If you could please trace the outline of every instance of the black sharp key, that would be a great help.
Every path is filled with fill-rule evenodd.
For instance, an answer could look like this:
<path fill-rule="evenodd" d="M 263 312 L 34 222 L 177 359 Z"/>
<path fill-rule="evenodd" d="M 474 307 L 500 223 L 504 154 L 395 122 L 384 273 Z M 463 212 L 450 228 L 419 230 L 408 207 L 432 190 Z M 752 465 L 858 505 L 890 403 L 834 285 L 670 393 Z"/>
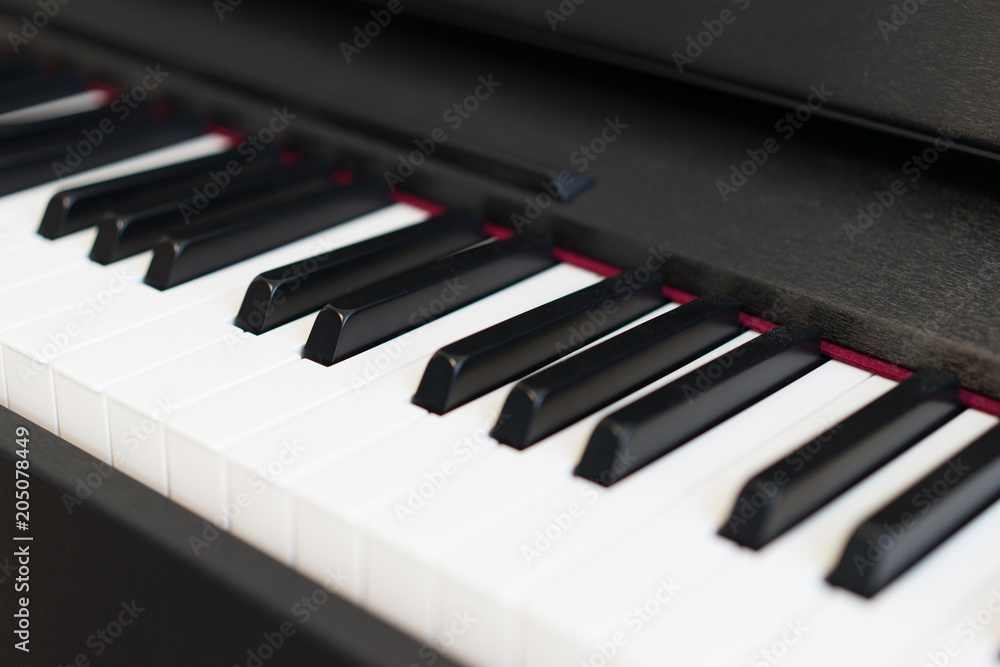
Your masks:
<path fill-rule="evenodd" d="M 0 124 L 0 155 L 6 155 L 32 147 L 43 146 L 82 138 L 80 133 L 93 128 L 105 118 L 113 117 L 108 108 L 99 108 L 62 116 L 30 122 Z M 148 118 L 148 107 L 140 107 L 132 113 Z"/>
<path fill-rule="evenodd" d="M 0 113 L 4 113 L 51 101 L 84 91 L 85 87 L 84 77 L 77 73 L 61 73 L 54 76 L 20 79 L 0 84 Z"/>
<path fill-rule="evenodd" d="M 1000 427 L 995 427 L 863 522 L 852 535 L 839 563 L 828 579 L 831 583 L 867 597 L 874 595 L 1000 498 Z"/>
<path fill-rule="evenodd" d="M 0 62 L 0 84 L 8 83 L 14 81 L 22 80 L 33 76 L 37 76 L 40 71 L 40 61 L 36 58 L 20 58 L 7 62 Z"/>
<path fill-rule="evenodd" d="M 180 117 L 156 123 L 139 124 L 118 128 L 106 135 L 95 128 L 93 136 L 101 135 L 98 145 L 82 137 L 76 142 L 62 146 L 60 154 L 53 159 L 45 158 L 37 162 L 0 171 L 0 196 L 5 195 L 71 175 L 79 173 L 197 137 L 203 134 L 201 121 L 187 117 Z M 79 149 L 84 146 L 88 147 L 87 155 Z"/>
<path fill-rule="evenodd" d="M 633 289 L 618 275 L 499 323 L 439 349 L 429 361 L 412 402 L 434 413 L 443 414 L 494 389 L 545 366 L 663 304 L 662 281 L 658 275 Z"/>
<path fill-rule="evenodd" d="M 820 331 L 813 327 L 793 322 L 774 329 L 731 351 L 604 418 L 592 435 L 575 473 L 607 487 L 815 369 L 825 361 L 820 352 Z"/>
<path fill-rule="evenodd" d="M 487 243 L 446 257 L 418 268 L 405 271 L 334 300 L 319 312 L 304 349 L 304 357 L 328 366 L 402 334 L 554 265 L 551 238 L 520 234 L 505 240 Z"/>
<path fill-rule="evenodd" d="M 206 197 L 196 200 L 197 195 L 189 191 L 188 196 L 137 210 L 116 210 L 102 217 L 98 224 L 98 234 L 90 254 L 91 259 L 103 264 L 108 264 L 153 248 L 161 237 L 190 232 L 195 228 L 204 228 L 208 225 L 230 224 L 266 214 L 283 206 L 289 206 L 301 198 L 306 198 L 335 189 L 330 177 L 333 168 L 330 163 L 314 162 L 286 167 L 276 167 L 269 161 L 245 170 L 226 187 L 220 188 L 213 200 Z M 212 182 L 204 171 L 198 189 L 203 190 L 206 183 Z"/>
<path fill-rule="evenodd" d="M 425 222 L 265 272 L 255 278 L 248 289 L 236 320 L 236 325 L 254 334 L 259 334 L 318 310 L 331 300 L 398 273 L 431 262 L 437 258 L 484 241 L 483 218 L 479 213 L 450 212 Z"/>
<path fill-rule="evenodd" d="M 201 189 L 213 182 L 210 173 L 224 176 L 230 184 L 237 179 L 262 170 L 275 168 L 277 152 L 272 151 L 264 158 L 247 165 L 235 149 L 222 153 L 73 189 L 58 192 L 50 202 L 43 216 L 38 233 L 47 238 L 54 239 L 97 224 L 104 215 L 113 209 L 118 212 L 142 210 L 163 203 L 191 197 L 194 189 Z M 227 165 L 239 171 L 228 172 Z"/>
<path fill-rule="evenodd" d="M 962 410 L 958 402 L 959 382 L 954 375 L 930 368 L 920 370 L 892 390 L 814 440 L 819 447 L 801 448 L 753 477 L 740 494 L 729 519 L 719 533 L 744 546 L 759 549 L 929 434 Z"/>
<path fill-rule="evenodd" d="M 389 204 L 389 190 L 384 181 L 379 180 L 334 187 L 322 194 L 301 198 L 295 197 L 271 210 L 257 214 L 234 215 L 178 228 L 158 241 L 153 248 L 153 256 L 145 280 L 147 284 L 162 290 L 228 266 L 271 249 L 353 219 Z"/>
<path fill-rule="evenodd" d="M 107 108 L 98 109 L 57 119 L 22 124 L 0 125 L 0 169 L 42 162 L 54 161 L 64 157 L 68 148 L 81 142 L 92 143 L 103 138 L 104 133 L 100 129 L 102 124 L 113 132 L 121 128 L 149 122 L 150 108 L 145 106 L 138 109 L 127 118 L 119 122 Z"/>
<path fill-rule="evenodd" d="M 491 435 L 499 441 L 519 449 L 523 449 L 704 355 L 740 333 L 738 301 L 728 297 L 706 295 L 627 331 L 527 378 L 516 385 L 507 399 Z"/>

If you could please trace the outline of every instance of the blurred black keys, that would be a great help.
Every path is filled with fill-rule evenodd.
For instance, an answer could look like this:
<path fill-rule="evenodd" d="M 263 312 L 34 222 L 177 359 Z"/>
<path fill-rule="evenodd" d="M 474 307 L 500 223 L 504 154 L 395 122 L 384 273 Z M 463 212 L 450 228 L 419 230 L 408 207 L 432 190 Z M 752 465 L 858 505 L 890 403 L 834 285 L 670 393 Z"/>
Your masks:
<path fill-rule="evenodd" d="M 34 76 L 38 76 L 41 70 L 41 62 L 36 58 L 21 57 L 10 61 L 0 61 L 0 84 L 8 83 L 14 81 L 26 79 Z"/>
<path fill-rule="evenodd" d="M 412 402 L 434 413 L 443 414 L 471 400 L 571 353 L 636 318 L 664 304 L 661 278 L 657 276 L 634 288 L 626 286 L 620 274 L 506 320 L 441 348 L 430 359 Z"/>
<path fill-rule="evenodd" d="M 85 81 L 83 75 L 76 73 L 61 73 L 50 76 L 46 76 L 19 78 L 6 82 L 0 82 L 0 113 L 5 113 L 47 102 L 85 91 Z"/>
<path fill-rule="evenodd" d="M 27 162 L 0 171 L 0 195 L 5 195 L 95 168 L 194 138 L 203 134 L 202 123 L 199 119 L 188 117 L 177 117 L 158 122 L 131 124 L 121 127 L 98 125 L 80 134 L 69 143 L 58 145 L 56 153 L 46 153 Z M 103 130 L 112 127 L 110 133 Z"/>
<path fill-rule="evenodd" d="M 991 505 L 1000 499 L 1000 427 L 995 427 L 863 522 L 852 535 L 839 563 L 827 580 L 832 583 L 867 597 L 874 595 Z"/>
<path fill-rule="evenodd" d="M 500 241 L 494 241 L 450 255 L 432 263 L 400 273 L 334 300 L 319 312 L 304 349 L 304 357 L 328 366 L 420 326 L 553 265 L 551 238 L 531 235 L 519 235 Z"/>
<path fill-rule="evenodd" d="M 491 435 L 499 441 L 519 449 L 523 449 L 711 351 L 740 332 L 738 301 L 728 297 L 707 295 L 635 327 L 519 382 L 508 397 Z"/>
<path fill-rule="evenodd" d="M 382 180 L 336 186 L 325 192 L 306 197 L 296 196 L 268 210 L 255 214 L 233 215 L 176 228 L 173 232 L 157 241 L 145 282 L 159 289 L 166 289 L 355 218 L 387 205 L 390 201 L 388 187 Z"/>
<path fill-rule="evenodd" d="M 720 534 L 750 548 L 759 549 L 925 437 L 962 411 L 958 402 L 959 380 L 954 375 L 930 368 L 920 370 L 892 390 L 814 440 L 822 445 L 818 451 L 796 451 L 756 475 L 747 482 Z"/>
<path fill-rule="evenodd" d="M 790 323 L 774 329 L 731 351 L 604 418 L 593 433 L 575 473 L 605 486 L 609 486 L 794 381 L 825 362 L 820 350 L 820 330 L 800 323 Z"/>
<path fill-rule="evenodd" d="M 98 234 L 90 254 L 92 260 L 105 264 L 151 249 L 161 237 L 184 232 L 196 226 L 237 222 L 251 216 L 256 217 L 306 198 L 336 189 L 331 179 L 332 165 L 323 161 L 276 167 L 271 160 L 263 160 L 249 168 L 245 168 L 224 187 L 212 187 L 213 181 L 207 172 L 202 171 L 199 184 L 177 199 L 171 199 L 153 206 L 144 206 L 147 202 L 124 202 L 115 205 L 115 210 L 104 215 L 98 223 Z M 215 195 L 210 199 L 205 191 Z"/>
<path fill-rule="evenodd" d="M 195 191 L 207 187 L 222 189 L 229 186 L 234 180 L 277 167 L 276 150 L 246 166 L 235 149 L 221 153 L 59 192 L 52 199 L 46 209 L 39 227 L 39 234 L 47 238 L 54 239 L 97 224 L 103 216 L 111 211 L 136 211 L 167 202 L 189 200 Z"/>
<path fill-rule="evenodd" d="M 331 300 L 405 270 L 413 268 L 485 240 L 482 214 L 468 212 L 449 212 L 424 222 L 262 273 L 254 279 L 248 289 L 236 320 L 237 325 L 249 332 L 259 334 L 320 309 Z"/>

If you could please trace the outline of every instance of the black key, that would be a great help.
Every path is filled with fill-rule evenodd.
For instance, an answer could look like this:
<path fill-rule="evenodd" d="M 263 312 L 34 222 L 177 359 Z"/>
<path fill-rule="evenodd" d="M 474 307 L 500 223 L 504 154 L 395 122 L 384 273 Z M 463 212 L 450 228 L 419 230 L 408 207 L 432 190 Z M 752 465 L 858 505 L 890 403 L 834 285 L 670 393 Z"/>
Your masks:
<path fill-rule="evenodd" d="M 105 264 L 152 249 L 161 238 L 176 233 L 187 233 L 196 227 L 203 228 L 208 225 L 237 223 L 249 217 L 256 217 L 295 203 L 301 198 L 308 198 L 335 188 L 331 180 L 332 165 L 324 162 L 301 164 L 288 167 L 276 167 L 268 161 L 245 170 L 225 188 L 220 188 L 213 200 L 189 190 L 186 197 L 170 200 L 151 207 L 131 210 L 127 202 L 98 221 L 98 234 L 90 254 L 92 260 Z M 206 172 L 202 172 L 198 190 L 202 190 L 210 181 Z"/>
<path fill-rule="evenodd" d="M 838 565 L 828 578 L 829 582 L 867 597 L 874 595 L 995 502 L 1000 500 L 1000 427 L 995 427 L 863 522 L 853 534 Z"/>
<path fill-rule="evenodd" d="M 930 368 L 920 370 L 895 388 L 803 447 L 753 477 L 739 495 L 730 517 L 719 533 L 745 546 L 758 550 L 925 437 L 961 411 L 958 401 L 959 381 L 954 375 Z"/>
<path fill-rule="evenodd" d="M 319 312 L 304 349 L 303 357 L 328 366 L 400 335 L 554 265 L 551 238 L 531 235 L 519 235 L 504 240 L 487 243 L 443 258 L 435 262 L 400 273 L 334 300 Z"/>
<path fill-rule="evenodd" d="M 483 217 L 478 213 L 450 212 L 425 222 L 265 272 L 255 278 L 248 289 L 236 320 L 236 325 L 254 334 L 259 334 L 318 310 L 330 301 L 404 270 L 411 269 L 484 240 Z"/>
<path fill-rule="evenodd" d="M 523 449 L 704 355 L 741 332 L 738 301 L 728 297 L 707 295 L 629 330 L 519 382 L 508 397 L 491 435 L 499 441 L 519 449 Z"/>
<path fill-rule="evenodd" d="M 51 101 L 85 91 L 85 82 L 83 76 L 77 73 L 63 73 L 46 77 L 33 77 L 0 83 L 0 113 L 4 113 Z"/>
<path fill-rule="evenodd" d="M 103 143 L 104 135 L 113 133 L 121 128 L 149 122 L 150 108 L 142 107 L 119 124 L 108 109 L 99 109 L 69 116 L 58 122 L 54 120 L 22 124 L 0 125 L 0 136 L 5 136 L 0 145 L 0 170 L 17 166 L 58 160 L 65 157 L 70 147 L 79 144 Z M 101 132 L 102 123 L 109 132 Z"/>
<path fill-rule="evenodd" d="M 117 128 L 106 135 L 98 129 L 92 129 L 93 140 L 81 136 L 75 143 L 62 145 L 58 156 L 45 156 L 36 161 L 0 171 L 0 195 L 5 195 L 105 165 L 200 136 L 203 132 L 201 121 L 188 117 L 180 117 L 156 123 L 138 124 Z"/>
<path fill-rule="evenodd" d="M 0 155 L 8 155 L 31 148 L 42 146 L 64 144 L 74 139 L 79 140 L 83 131 L 93 129 L 105 118 L 114 119 L 113 115 L 108 108 L 100 108 L 31 122 L 0 124 Z M 138 118 L 148 118 L 150 108 L 143 106 L 132 112 Z"/>
<path fill-rule="evenodd" d="M 620 276 L 615 276 L 494 325 L 438 350 L 430 359 L 412 402 L 434 413 L 443 414 L 494 389 L 545 366 L 663 304 L 662 281 L 658 275 L 633 289 L 626 285 Z"/>
<path fill-rule="evenodd" d="M 33 76 L 37 76 L 40 71 L 40 61 L 35 58 L 21 58 L 7 62 L 0 61 L 0 84 L 8 83 L 14 81 L 22 80 Z"/>
<path fill-rule="evenodd" d="M 276 151 L 270 151 L 267 157 L 246 165 L 235 149 L 222 153 L 64 191 L 57 193 L 50 202 L 44 214 L 38 232 L 44 237 L 54 239 L 97 224 L 104 215 L 113 209 L 117 212 L 142 210 L 166 202 L 177 201 L 192 197 L 193 189 L 202 189 L 213 182 L 209 173 L 215 174 L 224 183 L 231 184 L 234 178 L 245 177 L 250 172 L 259 172 L 264 169 L 274 169 L 276 164 Z M 239 171 L 227 172 L 227 165 Z"/>
<path fill-rule="evenodd" d="M 609 486 L 815 369 L 825 361 L 820 352 L 820 331 L 813 327 L 793 322 L 774 329 L 731 351 L 604 418 L 594 431 L 575 473 L 605 486 Z"/>
<path fill-rule="evenodd" d="M 169 288 L 301 238 L 353 219 L 389 204 L 389 190 L 384 181 L 366 181 L 332 188 L 326 192 L 308 197 L 287 199 L 280 205 L 258 214 L 233 215 L 176 229 L 156 242 L 150 266 L 145 279 L 146 283 L 161 290 Z"/>

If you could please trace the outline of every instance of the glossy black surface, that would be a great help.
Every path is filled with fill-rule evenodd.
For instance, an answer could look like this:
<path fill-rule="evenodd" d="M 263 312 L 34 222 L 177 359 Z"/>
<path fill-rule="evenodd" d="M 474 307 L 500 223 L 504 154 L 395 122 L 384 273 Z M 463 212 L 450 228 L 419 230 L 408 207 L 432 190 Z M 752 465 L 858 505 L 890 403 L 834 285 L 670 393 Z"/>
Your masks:
<path fill-rule="evenodd" d="M 901 494 L 895 499 L 861 523 L 852 535 L 838 565 L 827 579 L 832 583 L 869 598 L 877 593 L 1000 498 L 1000 427 L 995 427 Z"/>
<path fill-rule="evenodd" d="M 166 289 L 301 238 L 353 219 L 389 203 L 387 186 L 382 181 L 367 181 L 327 189 L 324 183 L 318 189 L 327 191 L 316 195 L 317 185 L 305 182 L 304 187 L 309 196 L 286 196 L 289 192 L 298 193 L 301 186 L 292 186 L 280 196 L 281 203 L 262 213 L 255 214 L 248 212 L 218 220 L 211 220 L 178 228 L 156 242 L 145 282 L 159 289 Z"/>
<path fill-rule="evenodd" d="M 623 273 L 494 325 L 439 349 L 428 363 L 412 402 L 434 413 L 443 414 L 489 391 L 534 371 L 576 350 L 664 303 L 661 280 L 657 276 L 641 284 L 627 283 Z"/>
<path fill-rule="evenodd" d="M 708 295 L 672 310 L 524 379 L 513 388 L 490 435 L 503 443 L 522 449 L 604 407 L 705 354 L 740 332 L 738 303 L 731 298 L 715 295 Z"/>
<path fill-rule="evenodd" d="M 246 167 L 244 160 L 235 149 L 222 153 L 81 187 L 61 191 L 54 196 L 47 207 L 38 230 L 42 236 L 53 239 L 97 224 L 105 214 L 113 211 L 130 211 L 139 210 L 165 202 L 190 198 L 196 189 L 204 190 L 205 186 L 220 188 L 228 187 L 234 177 L 226 171 L 227 164 L 243 172 Z M 256 159 L 251 167 L 266 162 L 274 163 L 270 155 Z M 218 180 L 213 182 L 213 173 Z"/>
<path fill-rule="evenodd" d="M 959 384 L 956 376 L 934 369 L 922 369 L 889 392 L 856 413 L 750 479 L 738 497 L 729 519 L 719 533 L 746 547 L 759 549 L 925 437 L 961 411 L 958 401 Z"/>
<path fill-rule="evenodd" d="M 820 330 L 800 323 L 790 323 L 774 329 L 727 353 L 605 417 L 596 428 L 574 473 L 605 486 L 609 486 L 816 368 L 824 362 L 820 349 Z"/>
<path fill-rule="evenodd" d="M 334 300 L 319 312 L 303 351 L 303 357 L 328 366 L 431 321 L 553 265 L 551 238 L 525 235 L 484 244 L 393 276 Z"/>
<path fill-rule="evenodd" d="M 254 334 L 259 334 L 321 308 L 331 300 L 404 270 L 416 267 L 484 240 L 482 214 L 466 212 L 450 212 L 421 223 L 265 272 L 257 276 L 249 287 L 235 321 L 236 325 Z"/>

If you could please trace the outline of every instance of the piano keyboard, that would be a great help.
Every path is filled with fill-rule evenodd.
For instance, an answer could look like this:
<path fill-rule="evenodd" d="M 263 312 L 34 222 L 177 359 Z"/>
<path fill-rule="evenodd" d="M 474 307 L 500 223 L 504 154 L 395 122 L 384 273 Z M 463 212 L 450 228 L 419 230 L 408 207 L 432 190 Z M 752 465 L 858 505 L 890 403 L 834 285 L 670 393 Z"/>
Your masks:
<path fill-rule="evenodd" d="M 995 663 L 1000 642 L 1000 565 L 990 557 L 1000 525 L 1000 433 L 997 416 L 962 406 L 955 377 L 927 368 L 900 383 L 821 355 L 819 330 L 795 322 L 761 333 L 741 327 L 735 301 L 712 294 L 683 305 L 666 301 L 658 278 L 642 268 L 607 276 L 554 258 L 550 239 L 526 235 L 492 239 L 474 212 L 431 216 L 427 207 L 392 199 L 379 183 L 334 184 L 329 164 L 284 164 L 273 150 L 231 182 L 191 221 L 177 218 L 199 181 L 204 194 L 240 140 L 152 116 L 133 121 L 140 131 L 94 153 L 94 162 L 58 180 L 46 169 L 67 150 L 32 128 L 82 133 L 113 96 L 55 76 L 31 73 L 19 84 L 0 82 L 26 101 L 0 107 L 0 190 L 14 169 L 31 182 L 0 198 L 0 394 L 3 404 L 319 583 L 338 573 L 338 593 L 459 663 L 503 667 L 693 665 L 975 665 Z M 43 220 L 57 221 L 48 239 L 37 233 Z M 94 261 L 103 234 L 107 262 Z M 194 553 L 212 544 L 192 535 Z"/>

